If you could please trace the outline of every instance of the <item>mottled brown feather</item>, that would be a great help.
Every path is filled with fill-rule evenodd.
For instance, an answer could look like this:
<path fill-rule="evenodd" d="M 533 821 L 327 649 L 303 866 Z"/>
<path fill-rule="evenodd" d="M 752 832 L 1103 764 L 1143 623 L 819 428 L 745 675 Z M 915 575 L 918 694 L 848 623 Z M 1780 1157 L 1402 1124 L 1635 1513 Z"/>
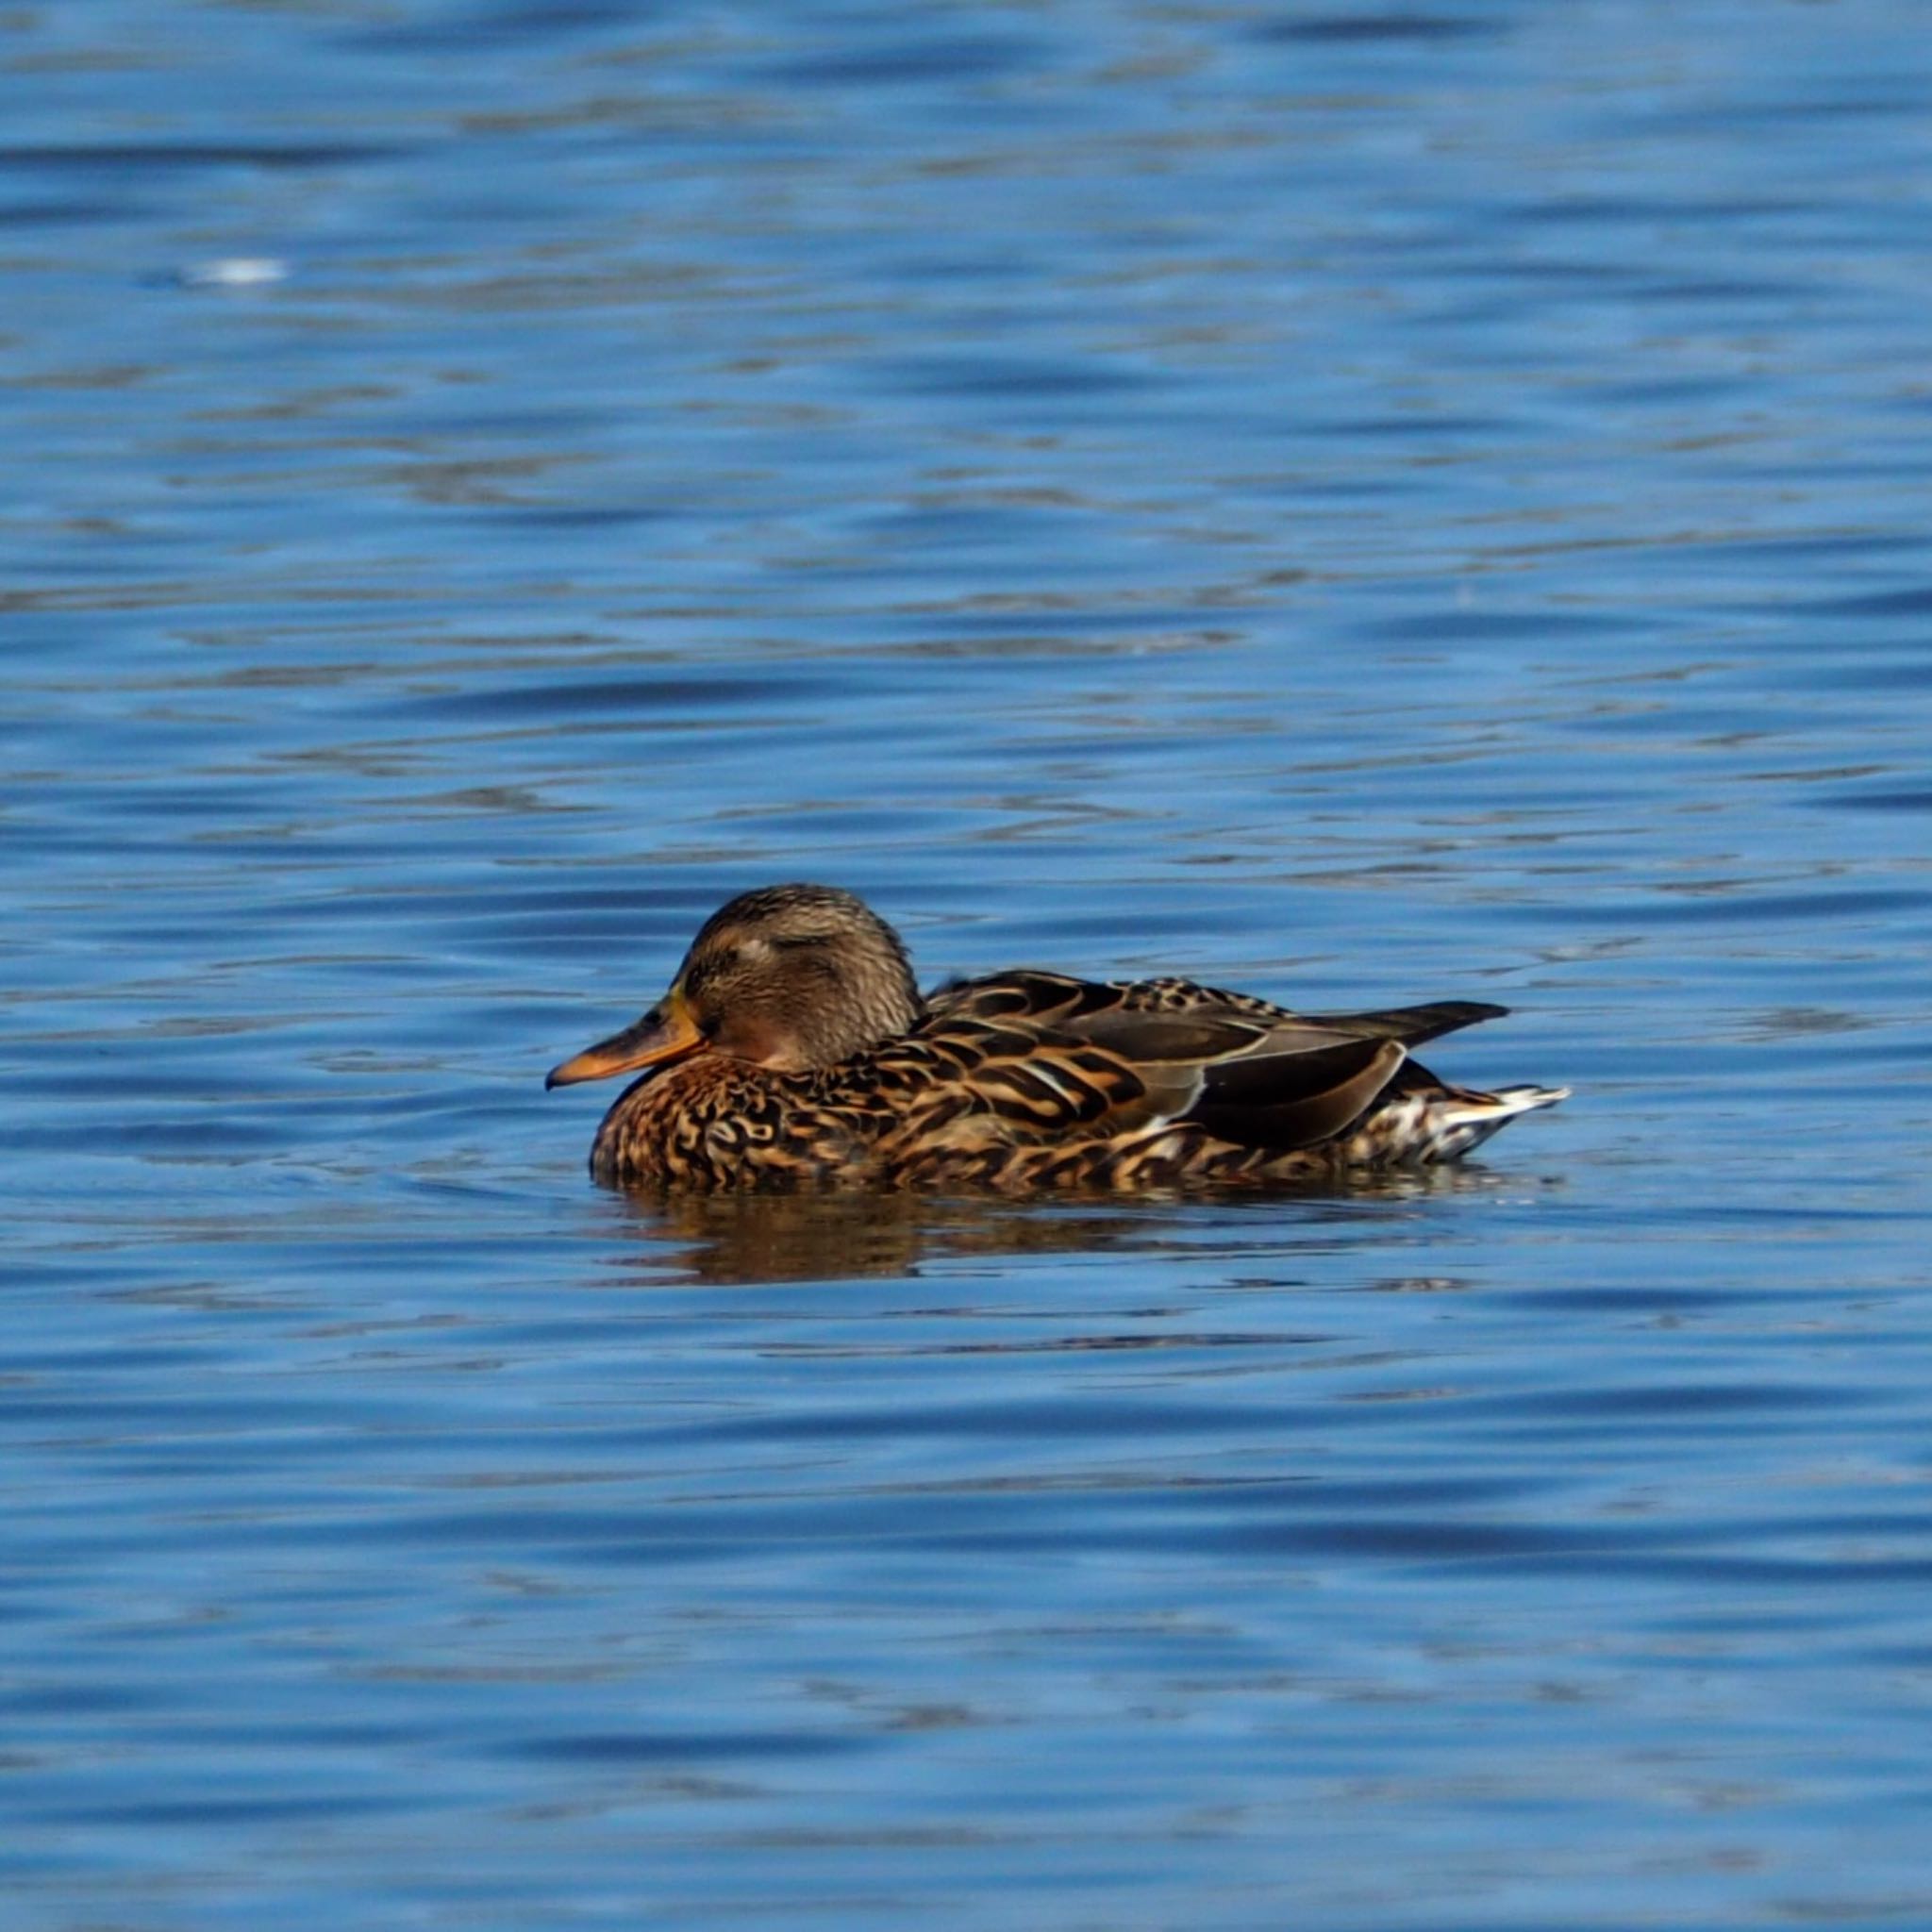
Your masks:
<path fill-rule="evenodd" d="M 1407 1045 L 1503 1013 L 1485 1003 L 1450 1002 L 1354 1014 L 1298 1015 L 1264 1000 L 1173 978 L 1102 983 L 1024 969 L 946 986 L 920 1002 L 897 937 L 855 899 L 821 887 L 771 888 L 721 908 L 700 935 L 666 998 L 684 1001 L 699 1042 L 633 1083 L 608 1112 L 592 1145 L 591 1171 L 607 1182 L 700 1189 L 1167 1189 L 1330 1179 L 1359 1169 L 1458 1157 L 1513 1115 L 1563 1098 L 1562 1091 L 1524 1088 L 1490 1094 L 1447 1086 L 1407 1058 Z M 812 1011 L 808 991 L 845 983 L 858 990 L 851 1010 Z"/>

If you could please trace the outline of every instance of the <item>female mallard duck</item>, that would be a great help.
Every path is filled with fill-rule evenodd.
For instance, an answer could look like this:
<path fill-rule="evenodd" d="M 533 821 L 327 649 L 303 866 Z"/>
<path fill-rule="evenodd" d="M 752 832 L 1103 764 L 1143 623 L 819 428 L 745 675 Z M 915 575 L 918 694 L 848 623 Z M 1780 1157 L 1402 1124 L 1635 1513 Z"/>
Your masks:
<path fill-rule="evenodd" d="M 1522 1085 L 1487 1093 L 1445 1085 L 1407 1058 L 1409 1045 L 1506 1012 L 1500 1006 L 1457 1001 L 1350 1015 L 1300 1016 L 1259 999 L 1170 978 L 1100 984 L 1028 969 L 952 984 L 922 999 L 901 939 L 853 894 L 794 883 L 746 892 L 724 906 L 700 929 L 664 999 L 632 1026 L 554 1068 L 549 1088 L 643 1069 L 606 1115 L 591 1148 L 591 1172 L 603 1182 L 708 1189 L 835 1187 L 1137 1190 L 1282 1184 L 1458 1158 L 1517 1114 L 1556 1104 L 1568 1091 Z"/>

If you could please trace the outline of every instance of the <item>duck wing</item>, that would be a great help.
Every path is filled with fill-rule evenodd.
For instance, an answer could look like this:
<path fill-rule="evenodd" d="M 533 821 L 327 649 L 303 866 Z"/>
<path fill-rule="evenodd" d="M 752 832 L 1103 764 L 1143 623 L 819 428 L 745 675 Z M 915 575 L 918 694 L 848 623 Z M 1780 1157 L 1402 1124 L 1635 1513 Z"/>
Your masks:
<path fill-rule="evenodd" d="M 951 982 L 927 996 L 927 1013 L 935 1017 L 964 1015 L 986 1020 L 1024 1020 L 1051 1025 L 1072 1024 L 1110 1010 L 1291 1022 L 1358 1038 L 1391 1039 L 1410 1046 L 1474 1024 L 1507 1016 L 1509 1008 L 1486 1002 L 1448 1001 L 1351 1013 L 1303 1014 L 1254 995 L 1208 987 L 1175 976 L 1131 981 L 1094 982 L 1050 972 L 1024 969 L 980 978 Z"/>
<path fill-rule="evenodd" d="M 1225 993 L 1183 980 L 1096 982 L 1022 970 L 944 988 L 928 1001 L 928 1018 L 915 1035 L 956 1061 L 960 1112 L 991 1111 L 1031 1140 L 1117 1136 L 1159 1124 L 1194 1124 L 1220 1141 L 1278 1153 L 1314 1145 L 1342 1132 L 1375 1102 L 1405 1063 L 1407 1044 L 1493 1016 L 1503 1009 L 1475 1003 L 1450 1003 L 1354 1015 L 1302 1016 L 1248 995 Z"/>

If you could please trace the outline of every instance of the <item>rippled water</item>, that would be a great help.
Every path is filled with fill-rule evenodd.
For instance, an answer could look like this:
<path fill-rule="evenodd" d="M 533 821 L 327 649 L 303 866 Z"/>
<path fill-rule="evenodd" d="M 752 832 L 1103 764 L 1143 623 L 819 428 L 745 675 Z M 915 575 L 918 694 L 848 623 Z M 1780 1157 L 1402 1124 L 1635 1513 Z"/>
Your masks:
<path fill-rule="evenodd" d="M 1932 473 L 1924 342 L 1932 39 L 1907 4 L 939 5 L 95 4 L 0 18 L 0 368 L 9 458 L 0 478 L 0 998 L 4 1003 L 0 1860 L 9 1924 L 157 1932 L 267 1925 L 1735 1926 L 1932 1923 L 1928 1126 L 1932 1120 Z M 601 1090 L 544 1096 L 541 1071 L 654 996 L 699 918 L 735 889 L 790 875 L 852 885 L 904 926 L 929 978 L 1012 963 L 1193 972 L 1314 1007 L 1475 996 L 1518 1011 L 1441 1050 L 1446 1073 L 1578 1087 L 1443 1184 L 1241 1204 L 630 1203 L 583 1176 Z"/>

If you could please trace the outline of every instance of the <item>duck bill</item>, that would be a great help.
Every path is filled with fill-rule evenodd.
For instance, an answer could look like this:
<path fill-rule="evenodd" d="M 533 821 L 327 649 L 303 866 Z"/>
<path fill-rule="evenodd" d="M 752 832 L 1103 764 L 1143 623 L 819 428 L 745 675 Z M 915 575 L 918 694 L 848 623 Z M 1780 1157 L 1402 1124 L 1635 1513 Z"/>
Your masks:
<path fill-rule="evenodd" d="M 658 1006 L 627 1029 L 596 1043 L 553 1068 L 545 1077 L 545 1090 L 612 1076 L 681 1059 L 704 1044 L 704 1037 L 681 995 L 675 990 Z"/>

